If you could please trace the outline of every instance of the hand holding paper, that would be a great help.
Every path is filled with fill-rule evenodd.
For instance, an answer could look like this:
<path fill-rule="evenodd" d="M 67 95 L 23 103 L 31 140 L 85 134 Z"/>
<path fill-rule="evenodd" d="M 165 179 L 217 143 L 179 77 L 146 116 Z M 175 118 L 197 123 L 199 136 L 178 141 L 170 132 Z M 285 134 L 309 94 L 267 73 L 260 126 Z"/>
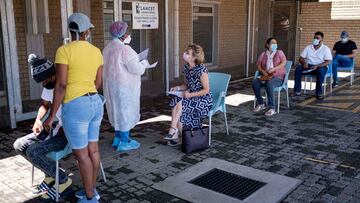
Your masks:
<path fill-rule="evenodd" d="M 158 61 L 152 64 L 145 68 L 149 69 L 154 68 L 157 66 L 158 62 Z"/>
<path fill-rule="evenodd" d="M 310 68 L 302 71 L 304 72 L 302 73 L 309 73 L 317 69 Z"/>
<path fill-rule="evenodd" d="M 139 61 L 147 60 L 149 51 L 149 48 L 146 49 L 140 53 L 138 54 L 139 58 Z"/>
<path fill-rule="evenodd" d="M 168 93 L 169 95 L 173 95 L 178 97 L 183 98 L 184 94 L 184 92 L 182 91 L 169 91 Z"/>

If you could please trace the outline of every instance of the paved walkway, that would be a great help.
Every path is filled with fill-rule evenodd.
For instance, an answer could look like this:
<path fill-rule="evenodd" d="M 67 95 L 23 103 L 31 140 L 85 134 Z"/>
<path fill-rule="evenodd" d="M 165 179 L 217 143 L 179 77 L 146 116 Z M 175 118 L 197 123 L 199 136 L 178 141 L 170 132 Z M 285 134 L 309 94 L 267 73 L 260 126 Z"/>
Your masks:
<path fill-rule="evenodd" d="M 207 158 L 212 157 L 255 168 L 301 179 L 303 183 L 287 196 L 284 202 L 337 202 L 341 203 L 352 202 L 360 202 L 360 115 L 351 111 L 318 108 L 306 105 L 297 105 L 305 100 L 311 99 L 310 95 L 290 99 L 291 105 L 290 109 L 285 108 L 285 100 L 282 100 L 280 114 L 270 118 L 252 112 L 253 98 L 250 84 L 251 80 L 231 82 L 228 95 L 228 116 L 230 128 L 230 136 L 226 135 L 222 114 L 218 114 L 213 121 L 213 144 L 211 148 L 200 153 L 185 155 L 177 148 L 166 146 L 162 138 L 168 127 L 170 111 L 165 97 L 154 100 L 142 101 L 142 123 L 135 128 L 133 134 L 142 144 L 141 150 L 121 154 L 110 148 L 113 132 L 106 120 L 102 125 L 100 145 L 102 160 L 108 180 L 106 184 L 100 179 L 98 189 L 102 197 L 101 202 L 184 202 L 177 198 L 153 189 L 152 185 L 189 167 Z M 23 122 L 14 130 L 1 130 L 0 135 L 0 202 L 38 202 L 29 189 L 31 165 L 12 150 L 12 144 L 15 139 L 28 133 L 31 128 L 32 122 Z M 71 156 L 61 162 L 62 167 L 70 174 L 74 182 L 74 191 L 81 185 L 75 159 Z M 40 171 L 36 171 L 36 183 L 41 182 L 43 175 Z M 360 81 L 356 80 L 355 85 L 359 85 Z M 317 102 L 312 101 L 311 106 Z"/>

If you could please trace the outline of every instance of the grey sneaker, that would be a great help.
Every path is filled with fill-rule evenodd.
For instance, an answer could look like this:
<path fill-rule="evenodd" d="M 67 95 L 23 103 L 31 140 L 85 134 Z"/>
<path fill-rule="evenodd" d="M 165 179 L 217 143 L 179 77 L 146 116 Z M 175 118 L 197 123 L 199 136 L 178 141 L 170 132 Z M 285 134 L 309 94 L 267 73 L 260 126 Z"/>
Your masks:
<path fill-rule="evenodd" d="M 276 114 L 276 111 L 274 109 L 270 109 L 264 114 L 267 116 L 272 116 Z"/>
<path fill-rule="evenodd" d="M 75 193 L 75 196 L 79 199 L 83 199 L 85 198 L 86 200 L 86 194 L 84 189 L 82 189 L 78 191 Z M 97 200 L 100 200 L 101 197 L 100 196 L 96 189 L 94 189 L 94 198 L 95 196 Z"/>
<path fill-rule="evenodd" d="M 257 105 L 253 110 L 253 112 L 258 112 L 263 110 L 266 109 L 265 104 L 259 104 L 261 105 Z"/>

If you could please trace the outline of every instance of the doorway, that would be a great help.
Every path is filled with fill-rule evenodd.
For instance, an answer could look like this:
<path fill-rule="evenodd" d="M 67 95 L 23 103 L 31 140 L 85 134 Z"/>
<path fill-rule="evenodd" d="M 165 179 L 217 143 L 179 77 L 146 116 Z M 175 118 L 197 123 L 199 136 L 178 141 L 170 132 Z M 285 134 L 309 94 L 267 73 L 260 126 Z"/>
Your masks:
<path fill-rule="evenodd" d="M 153 0 L 148 2 L 157 3 L 158 5 L 159 25 L 159 29 L 132 29 L 133 25 L 133 2 L 136 0 L 104 0 L 103 3 L 104 25 L 104 35 L 105 47 L 112 39 L 112 38 L 109 32 L 109 27 L 114 21 L 119 20 L 126 22 L 128 24 L 131 35 L 131 42 L 129 45 L 138 53 L 149 47 L 149 62 L 152 63 L 158 61 L 157 67 L 153 69 L 147 69 L 145 73 L 142 76 L 142 90 L 141 92 L 142 96 L 154 96 L 163 92 L 165 84 L 164 77 L 165 66 L 164 53 L 165 42 L 164 33 L 164 0 Z"/>
<path fill-rule="evenodd" d="M 279 49 L 283 50 L 288 60 L 296 61 L 295 48 L 296 50 L 296 34 L 297 12 L 297 1 L 289 0 L 279 0 L 272 2 L 272 34 L 277 40 Z"/>

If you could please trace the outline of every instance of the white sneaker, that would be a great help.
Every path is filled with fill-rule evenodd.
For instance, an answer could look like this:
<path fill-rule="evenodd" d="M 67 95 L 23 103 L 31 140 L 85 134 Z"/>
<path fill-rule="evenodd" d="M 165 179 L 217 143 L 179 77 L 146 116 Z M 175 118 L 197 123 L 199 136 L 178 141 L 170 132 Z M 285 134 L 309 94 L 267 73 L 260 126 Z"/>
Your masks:
<path fill-rule="evenodd" d="M 257 105 L 253 110 L 253 112 L 258 112 L 264 110 L 266 108 L 265 105 L 266 104 L 259 104 L 261 105 Z"/>
<path fill-rule="evenodd" d="M 270 109 L 264 114 L 267 116 L 272 116 L 276 114 L 276 111 L 274 109 Z"/>
<path fill-rule="evenodd" d="M 165 140 L 177 140 L 179 137 L 179 130 L 176 128 L 171 127 L 168 133 L 168 135 L 167 133 L 164 137 Z"/>

